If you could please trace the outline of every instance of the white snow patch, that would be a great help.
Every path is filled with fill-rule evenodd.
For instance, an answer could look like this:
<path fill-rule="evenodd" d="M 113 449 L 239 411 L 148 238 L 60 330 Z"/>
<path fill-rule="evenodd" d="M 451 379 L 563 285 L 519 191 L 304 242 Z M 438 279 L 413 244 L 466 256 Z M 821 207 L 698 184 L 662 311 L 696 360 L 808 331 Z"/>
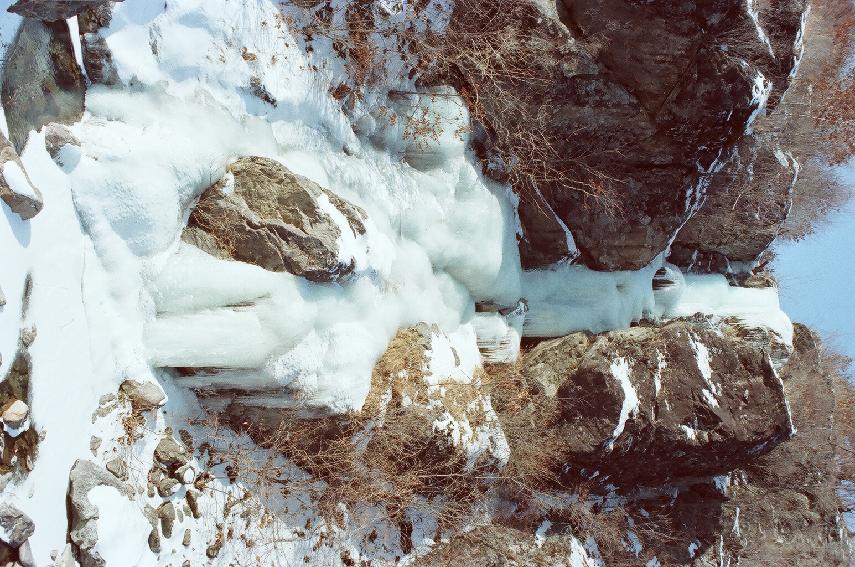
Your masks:
<path fill-rule="evenodd" d="M 621 357 L 611 363 L 610 369 L 613 376 L 619 383 L 622 389 L 624 397 L 619 418 L 611 437 L 606 443 L 606 448 L 609 452 L 613 449 L 614 443 L 623 432 L 628 419 L 636 414 L 638 410 L 640 402 L 635 389 L 630 379 L 630 368 L 629 363 L 626 358 Z"/>

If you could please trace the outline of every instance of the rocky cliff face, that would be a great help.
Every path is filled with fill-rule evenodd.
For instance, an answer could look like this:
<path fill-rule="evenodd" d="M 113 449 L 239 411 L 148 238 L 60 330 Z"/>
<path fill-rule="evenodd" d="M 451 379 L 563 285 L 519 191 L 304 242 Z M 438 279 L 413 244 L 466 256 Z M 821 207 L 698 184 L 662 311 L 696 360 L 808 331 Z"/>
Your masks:
<path fill-rule="evenodd" d="M 296 2 L 19 0 L 3 19 L 2 102 L 8 136 L 0 135 L 1 248 L 9 255 L 0 299 L 0 564 L 57 566 L 281 564 L 667 566 L 847 565 L 851 554 L 838 491 L 855 435 L 847 414 L 855 397 L 811 330 L 792 323 L 779 306 L 776 279 L 758 263 L 790 214 L 801 167 L 785 126 L 794 102 L 786 98 L 809 42 L 807 1 L 459 0 L 452 2 Z"/>

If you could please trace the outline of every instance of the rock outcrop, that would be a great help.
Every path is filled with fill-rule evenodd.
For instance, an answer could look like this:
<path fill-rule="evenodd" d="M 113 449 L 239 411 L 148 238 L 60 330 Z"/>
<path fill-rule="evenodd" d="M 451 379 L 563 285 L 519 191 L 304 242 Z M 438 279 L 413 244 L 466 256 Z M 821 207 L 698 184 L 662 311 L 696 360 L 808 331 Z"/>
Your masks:
<path fill-rule="evenodd" d="M 278 162 L 266 158 L 249 157 L 240 159 L 231 165 L 225 178 L 204 192 L 192 212 L 182 239 L 215 256 L 252 263 L 272 271 L 286 271 L 314 281 L 332 281 L 352 273 L 355 266 L 354 258 L 342 258 L 339 242 L 342 237 L 355 238 L 365 233 L 365 212 L 308 179 L 295 174 Z"/>
<path fill-rule="evenodd" d="M 68 25 L 65 21 L 47 22 L 27 18 L 23 20 L 13 43 L 8 50 L 2 78 L 2 102 L 9 130 L 9 138 L 17 151 L 22 152 L 30 130 L 37 131 L 50 122 L 74 123 L 83 115 L 85 87 L 83 76 L 75 57 Z"/>
<path fill-rule="evenodd" d="M 661 484 L 670 479 L 722 472 L 747 462 L 790 437 L 794 431 L 783 386 L 772 363 L 770 347 L 743 340 L 740 328 L 697 316 L 691 319 L 678 320 L 659 326 L 639 327 L 592 336 L 580 333 L 541 343 L 525 356 L 523 372 L 540 396 L 556 398 L 560 417 L 554 425 L 567 444 L 564 460 L 569 467 L 583 469 L 582 476 L 599 471 L 617 481 Z"/>
<path fill-rule="evenodd" d="M 508 162 L 536 147 L 537 165 L 549 173 L 516 178 L 524 236 L 520 249 L 525 268 L 541 267 L 574 255 L 567 249 L 565 228 L 569 228 L 585 264 L 595 269 L 613 270 L 642 268 L 661 252 L 699 205 L 705 188 L 728 152 L 772 99 L 784 91 L 796 59 L 795 48 L 805 2 L 789 2 L 784 10 L 762 8 L 759 21 L 751 4 L 734 0 L 716 3 L 673 2 L 625 2 L 621 0 L 560 1 L 554 14 L 534 3 L 490 2 L 489 19 L 479 9 L 459 9 L 453 14 L 450 28 L 464 34 L 477 30 L 489 37 L 517 38 L 524 44 L 492 59 L 515 71 L 504 78 L 503 68 L 484 66 L 478 57 L 456 59 L 452 75 L 478 93 L 479 111 L 488 133 L 485 151 L 489 163 Z M 542 141 L 535 144 L 526 136 L 501 135 L 519 129 L 518 123 L 534 129 Z"/>
<path fill-rule="evenodd" d="M 794 185 L 798 175 L 798 165 L 794 159 L 778 147 L 775 140 L 746 136 L 739 144 L 733 156 L 709 184 L 703 206 L 683 227 L 672 247 L 669 261 L 685 269 L 702 272 L 738 272 L 750 267 L 775 239 L 790 210 Z"/>
<path fill-rule="evenodd" d="M 85 10 L 109 4 L 108 0 L 18 0 L 7 8 L 9 12 L 16 13 L 24 17 L 51 22 L 63 20 L 76 16 Z M 114 0 L 120 2 L 124 0 Z"/>
<path fill-rule="evenodd" d="M 116 67 L 113 61 L 112 53 L 100 29 L 109 26 L 112 16 L 112 7 L 110 2 L 106 3 L 98 3 L 81 12 L 78 18 L 83 63 L 87 76 L 92 83 L 110 86 L 118 85 L 120 81 Z"/>
<path fill-rule="evenodd" d="M 43 199 L 41 193 L 33 184 L 25 170 L 18 154 L 10 142 L 0 132 L 0 197 L 12 211 L 16 213 L 24 220 L 29 220 L 39 213 L 43 207 Z"/>

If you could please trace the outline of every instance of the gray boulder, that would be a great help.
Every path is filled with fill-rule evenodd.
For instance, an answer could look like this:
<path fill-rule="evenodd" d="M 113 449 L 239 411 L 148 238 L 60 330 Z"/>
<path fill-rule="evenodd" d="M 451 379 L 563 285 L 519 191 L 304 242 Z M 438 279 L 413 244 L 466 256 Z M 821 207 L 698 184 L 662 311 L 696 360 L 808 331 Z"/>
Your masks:
<path fill-rule="evenodd" d="M 67 19 L 76 16 L 85 10 L 110 3 L 105 0 L 19 0 L 6 9 L 10 12 L 29 18 L 51 22 Z M 122 0 L 114 0 L 121 2 Z"/>
<path fill-rule="evenodd" d="M 773 336 L 767 332 L 696 316 L 655 327 L 638 327 L 594 336 L 580 333 L 541 343 L 525 356 L 523 373 L 542 399 L 552 397 L 559 414 L 556 425 L 566 443 L 565 463 L 592 473 L 597 470 L 625 482 L 660 482 L 675 478 L 716 473 L 732 469 L 775 447 L 794 433 L 788 402 L 772 361 Z"/>
<path fill-rule="evenodd" d="M 68 128 L 61 124 L 55 123 L 50 123 L 45 128 L 45 147 L 51 157 L 60 167 L 73 166 L 77 163 L 69 159 L 70 155 L 64 155 L 63 150 L 67 147 L 77 149 L 77 159 L 79 159 L 79 149 L 81 145 L 80 141 Z"/>
<path fill-rule="evenodd" d="M 204 192 L 192 212 L 182 239 L 216 256 L 251 263 L 272 271 L 286 271 L 314 281 L 332 281 L 353 272 L 354 262 L 340 259 L 338 243 L 342 230 L 320 202 L 325 198 L 345 219 L 354 236 L 365 233 L 365 212 L 308 179 L 295 174 L 278 162 L 267 158 L 249 157 L 240 159 L 228 168 L 234 183 L 233 191 L 228 186 L 228 176 Z"/>
<path fill-rule="evenodd" d="M 32 183 L 15 149 L 9 141 L 0 132 L 0 198 L 16 213 L 24 220 L 31 219 L 43 209 L 43 199 L 41 193 Z M 5 296 L 2 301 L 5 305 Z"/>
<path fill-rule="evenodd" d="M 77 557 L 82 567 L 103 567 L 107 564 L 94 548 L 98 540 L 97 521 L 99 514 L 98 508 L 89 500 L 88 495 L 90 491 L 97 486 L 107 486 L 112 487 L 124 494 L 132 494 L 132 490 L 103 467 L 90 461 L 84 460 L 76 460 L 70 472 L 69 481 L 68 498 L 70 517 L 70 525 L 69 538 L 77 550 Z"/>
<path fill-rule="evenodd" d="M 33 521 L 30 517 L 13 505 L 3 502 L 0 506 L 0 535 L 0 540 L 14 548 L 19 548 L 25 543 L 34 532 L 35 528 Z"/>
<path fill-rule="evenodd" d="M 154 409 L 161 406 L 167 401 L 167 397 L 160 385 L 152 381 L 146 381 L 142 382 L 131 379 L 127 379 L 120 385 L 120 391 L 127 396 L 135 410 L 142 411 Z"/>
<path fill-rule="evenodd" d="M 33 19 L 25 19 L 8 51 L 2 78 L 2 103 L 8 124 L 10 140 L 18 152 L 22 152 L 30 130 L 39 130 L 50 122 L 73 123 L 80 119 L 84 109 L 85 81 L 76 60 L 68 26 L 65 21 L 46 23 Z"/>

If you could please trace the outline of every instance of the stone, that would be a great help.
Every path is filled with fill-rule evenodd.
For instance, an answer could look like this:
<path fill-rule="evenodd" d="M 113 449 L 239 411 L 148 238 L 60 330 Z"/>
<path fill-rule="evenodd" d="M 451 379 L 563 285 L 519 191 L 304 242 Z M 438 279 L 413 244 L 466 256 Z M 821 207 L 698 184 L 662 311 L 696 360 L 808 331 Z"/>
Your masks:
<path fill-rule="evenodd" d="M 15 13 L 27 18 L 31 18 L 50 22 L 55 21 L 65 20 L 76 16 L 85 10 L 108 4 L 108 0 L 18 0 L 6 9 L 10 12 Z M 124 0 L 114 0 L 120 2 Z"/>
<path fill-rule="evenodd" d="M 339 240 L 344 229 L 354 238 L 365 233 L 365 212 L 310 180 L 295 174 L 278 162 L 267 158 L 245 157 L 232 164 L 225 178 L 204 192 L 192 212 L 182 238 L 214 256 L 251 263 L 271 271 L 285 271 L 318 282 L 333 281 L 351 273 L 355 266 L 355 259 L 343 260 L 339 258 Z M 347 226 L 339 226 L 322 203 L 325 198 L 344 218 Z"/>
<path fill-rule="evenodd" d="M 29 409 L 26 403 L 20 400 L 14 400 L 4 411 L 2 415 L 2 419 L 5 424 L 10 427 L 16 429 L 22 426 L 28 417 Z"/>
<path fill-rule="evenodd" d="M 178 489 L 181 483 L 177 480 L 173 478 L 169 477 L 165 477 L 156 483 L 156 485 L 158 494 L 162 497 L 166 497 L 170 496 L 175 493 Z"/>
<path fill-rule="evenodd" d="M 185 499 L 194 519 L 198 519 L 201 518 L 201 514 L 198 501 L 199 496 L 197 492 L 191 489 L 188 489 L 185 494 Z"/>
<path fill-rule="evenodd" d="M 51 122 L 45 128 L 45 147 L 54 162 L 61 167 L 74 167 L 79 160 L 81 142 L 68 128 L 61 124 Z"/>
<path fill-rule="evenodd" d="M 2 288 L 0 288 L 0 307 L 5 306 L 7 301 L 5 295 L 2 290 Z"/>
<path fill-rule="evenodd" d="M 8 51 L 2 78 L 2 104 L 6 115 L 10 140 L 17 152 L 22 151 L 31 130 L 39 131 L 44 126 L 52 122 L 70 124 L 76 122 L 81 118 L 84 108 L 85 82 L 75 56 L 68 25 L 64 20 L 51 23 L 47 23 L 32 19 L 25 19 Z"/>
<path fill-rule="evenodd" d="M 107 470 L 120 480 L 124 481 L 128 481 L 128 466 L 124 459 L 117 457 L 107 462 L 106 467 Z"/>
<path fill-rule="evenodd" d="M 155 460 L 163 465 L 171 472 L 188 463 L 189 457 L 184 447 L 179 444 L 175 439 L 170 436 L 164 436 L 155 448 L 154 455 Z"/>
<path fill-rule="evenodd" d="M 160 506 L 157 513 L 160 520 L 162 533 L 167 538 L 171 538 L 172 536 L 174 524 L 176 516 L 174 506 L 171 501 L 167 501 Z"/>
<path fill-rule="evenodd" d="M 71 468 L 69 479 L 68 501 L 70 525 L 69 539 L 77 551 L 77 557 L 80 562 L 81 567 L 105 567 L 105 561 L 94 548 L 98 541 L 97 522 L 99 515 L 98 509 L 88 498 L 88 492 L 97 486 L 108 486 L 114 488 L 124 495 L 132 494 L 131 489 L 101 466 L 86 460 L 77 460 Z"/>
<path fill-rule="evenodd" d="M 98 449 L 102 443 L 102 438 L 95 436 L 91 436 L 90 441 L 90 451 L 95 455 Z"/>
<path fill-rule="evenodd" d="M 558 384 L 555 397 L 560 417 L 554 426 L 565 443 L 563 461 L 576 470 L 597 470 L 619 483 L 661 482 L 701 474 L 717 474 L 741 465 L 790 438 L 795 433 L 784 388 L 769 354 L 777 340 L 771 332 L 760 329 L 745 330 L 740 324 L 697 316 L 657 326 L 642 326 L 595 335 L 576 334 L 538 344 L 523 359 L 523 373 L 530 383 Z"/>
<path fill-rule="evenodd" d="M 189 547 L 191 543 L 191 531 L 188 527 L 184 532 L 182 543 L 185 547 Z"/>
<path fill-rule="evenodd" d="M 12 211 L 16 213 L 24 220 L 29 220 L 39 213 L 43 207 L 43 198 L 40 192 L 32 183 L 16 151 L 10 142 L 0 132 L 0 197 Z M 2 301 L 5 305 L 5 296 Z"/>
<path fill-rule="evenodd" d="M 139 381 L 131 379 L 127 379 L 120 385 L 120 391 L 128 397 L 134 409 L 139 411 L 152 410 L 165 404 L 168 398 L 160 385 L 153 381 Z"/>
<path fill-rule="evenodd" d="M 35 531 L 35 525 L 31 518 L 12 504 L 2 503 L 0 507 L 0 539 L 7 544 L 16 549 L 23 545 Z"/>

